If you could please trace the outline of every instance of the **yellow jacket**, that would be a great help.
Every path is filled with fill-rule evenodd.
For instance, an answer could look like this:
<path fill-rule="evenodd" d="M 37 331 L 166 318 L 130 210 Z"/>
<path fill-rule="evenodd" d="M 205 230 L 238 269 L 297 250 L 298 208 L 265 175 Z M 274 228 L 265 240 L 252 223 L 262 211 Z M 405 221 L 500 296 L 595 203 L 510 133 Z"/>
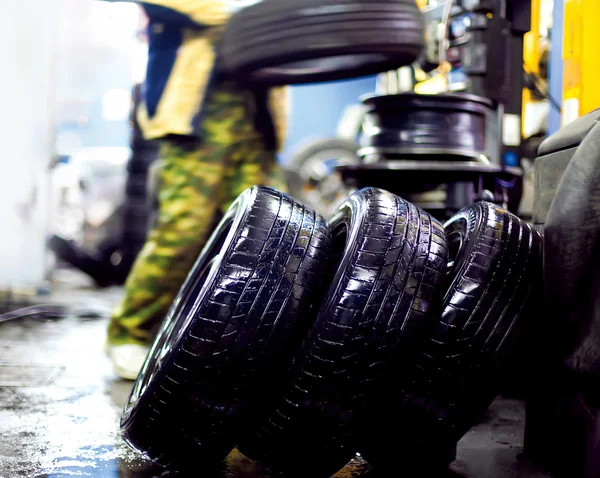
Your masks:
<path fill-rule="evenodd" d="M 144 0 L 139 2 L 144 8 L 150 20 L 149 29 L 149 59 L 145 92 L 145 101 L 139 109 L 138 120 L 147 139 L 156 139 L 170 134 L 185 135 L 194 135 L 201 120 L 202 108 L 211 81 L 214 77 L 216 56 L 214 45 L 220 38 L 233 11 L 231 7 L 235 2 L 223 0 Z M 285 134 L 287 111 L 286 92 L 281 89 L 275 89 L 271 91 L 270 105 L 280 147 Z"/>

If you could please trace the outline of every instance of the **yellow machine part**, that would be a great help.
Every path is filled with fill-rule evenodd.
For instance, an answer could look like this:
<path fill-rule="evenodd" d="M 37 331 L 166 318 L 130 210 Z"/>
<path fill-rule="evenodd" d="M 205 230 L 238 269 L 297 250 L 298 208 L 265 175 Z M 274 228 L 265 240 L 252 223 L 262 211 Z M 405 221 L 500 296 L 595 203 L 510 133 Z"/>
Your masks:
<path fill-rule="evenodd" d="M 600 89 L 597 83 L 600 76 L 600 60 L 597 49 L 600 44 L 600 26 L 598 22 L 600 18 L 600 0 L 565 0 L 563 57 L 564 65 L 562 120 L 564 125 L 600 106 Z"/>
<path fill-rule="evenodd" d="M 531 29 L 524 37 L 524 63 L 526 71 L 539 76 L 540 45 L 541 33 L 540 34 L 541 12 L 541 0 L 531 0 Z M 524 87 L 523 92 L 523 114 L 525 115 L 528 110 L 527 105 L 535 101 L 530 90 Z M 523 120 L 523 127 L 526 123 Z"/>

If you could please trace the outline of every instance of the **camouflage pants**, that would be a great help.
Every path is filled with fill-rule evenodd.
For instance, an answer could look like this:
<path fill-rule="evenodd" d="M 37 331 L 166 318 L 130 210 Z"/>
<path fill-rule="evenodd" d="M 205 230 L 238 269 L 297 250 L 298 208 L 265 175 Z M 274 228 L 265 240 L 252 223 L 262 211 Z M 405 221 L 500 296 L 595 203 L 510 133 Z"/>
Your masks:
<path fill-rule="evenodd" d="M 158 219 L 126 282 L 124 298 L 112 315 L 108 332 L 108 341 L 112 344 L 136 343 L 149 344 L 209 236 L 218 216 L 227 209 L 234 199 L 248 187 L 259 184 L 282 188 L 274 151 L 266 151 L 261 133 L 257 129 L 247 106 L 247 96 L 233 85 L 224 83 L 217 85 L 208 95 L 201 135 L 202 141 L 193 145 L 164 141 L 161 152 L 162 164 Z"/>

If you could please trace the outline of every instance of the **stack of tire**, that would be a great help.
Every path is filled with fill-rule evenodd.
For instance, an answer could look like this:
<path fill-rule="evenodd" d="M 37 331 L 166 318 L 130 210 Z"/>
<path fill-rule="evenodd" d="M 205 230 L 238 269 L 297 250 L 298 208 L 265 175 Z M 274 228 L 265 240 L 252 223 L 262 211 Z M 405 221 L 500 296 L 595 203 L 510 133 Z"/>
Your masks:
<path fill-rule="evenodd" d="M 124 412 L 121 425 L 127 443 L 161 465 L 186 472 L 218 468 L 233 447 L 276 472 L 292 476 L 327 477 L 343 467 L 359 451 L 374 467 L 386 469 L 389 459 L 419 466 L 446 466 L 458 441 L 487 409 L 510 372 L 511 361 L 527 344 L 527 328 L 541 268 L 541 236 L 526 223 L 492 203 L 480 202 L 461 211 L 443 226 L 420 208 L 387 191 L 368 187 L 355 193 L 327 220 L 292 198 L 271 188 L 254 187 L 241 195 L 218 226 L 187 279 L 164 322 L 143 367 Z"/>
<path fill-rule="evenodd" d="M 109 236 L 98 245 L 97 251 L 91 254 L 82 249 L 76 242 L 56 235 L 51 237 L 48 244 L 50 249 L 62 260 L 77 268 L 88 275 L 101 287 L 123 284 L 145 242 L 148 233 L 153 206 L 152 195 L 148 194 L 149 184 L 149 169 L 159 156 L 159 146 L 157 141 L 149 141 L 144 138 L 137 120 L 137 111 L 142 99 L 140 85 L 136 85 L 132 92 L 132 110 L 130 115 L 131 131 L 131 156 L 127 165 L 126 193 L 124 201 L 120 208 L 122 219 L 120 233 Z"/>
<path fill-rule="evenodd" d="M 126 193 L 123 208 L 123 262 L 131 266 L 146 241 L 152 209 L 152 203 L 148 193 L 149 185 L 149 171 L 152 164 L 159 158 L 159 143 L 155 141 L 145 140 L 137 119 L 137 112 L 142 100 L 141 85 L 136 85 L 133 90 L 132 98 L 133 106 L 130 118 L 131 128 L 131 156 L 127 165 Z"/>

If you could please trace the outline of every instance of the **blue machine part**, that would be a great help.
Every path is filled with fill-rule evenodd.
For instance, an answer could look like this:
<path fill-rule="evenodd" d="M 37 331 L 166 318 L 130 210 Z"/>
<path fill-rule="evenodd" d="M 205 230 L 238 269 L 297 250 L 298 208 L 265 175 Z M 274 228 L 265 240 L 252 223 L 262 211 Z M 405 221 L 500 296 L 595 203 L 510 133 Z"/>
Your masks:
<path fill-rule="evenodd" d="M 503 160 L 505 165 L 508 166 L 514 167 L 519 166 L 519 159 L 518 155 L 514 152 L 510 151 L 507 151 L 504 155 L 504 156 Z"/>

